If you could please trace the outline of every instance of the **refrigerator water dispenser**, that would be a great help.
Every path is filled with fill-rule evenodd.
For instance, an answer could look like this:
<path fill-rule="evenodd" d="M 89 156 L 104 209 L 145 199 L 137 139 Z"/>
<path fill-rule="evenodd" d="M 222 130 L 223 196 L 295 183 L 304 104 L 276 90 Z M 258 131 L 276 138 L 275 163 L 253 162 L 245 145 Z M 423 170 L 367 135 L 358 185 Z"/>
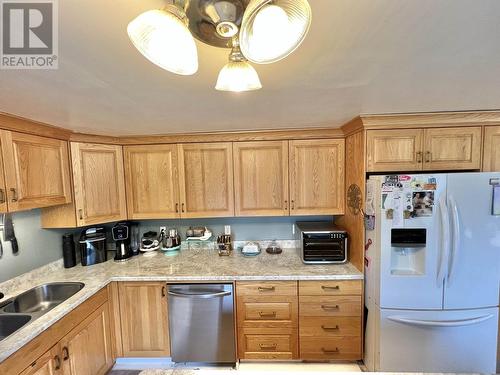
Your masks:
<path fill-rule="evenodd" d="M 425 228 L 393 228 L 391 231 L 391 275 L 406 275 L 412 276 L 425 274 L 425 252 L 427 237 Z"/>

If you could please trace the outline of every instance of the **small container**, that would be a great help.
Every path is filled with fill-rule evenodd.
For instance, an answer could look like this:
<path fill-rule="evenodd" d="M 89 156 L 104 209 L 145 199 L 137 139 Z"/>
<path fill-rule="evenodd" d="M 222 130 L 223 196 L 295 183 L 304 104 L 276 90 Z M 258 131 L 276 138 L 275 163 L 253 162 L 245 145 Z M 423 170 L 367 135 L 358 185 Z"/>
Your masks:
<path fill-rule="evenodd" d="M 71 268 L 75 266 L 76 266 L 76 256 L 75 245 L 74 241 L 73 234 L 69 233 L 67 233 L 62 236 L 63 242 L 62 247 L 64 268 Z"/>
<path fill-rule="evenodd" d="M 278 245 L 276 240 L 273 240 L 266 249 L 266 252 L 269 254 L 280 254 L 282 253 L 282 249 Z"/>

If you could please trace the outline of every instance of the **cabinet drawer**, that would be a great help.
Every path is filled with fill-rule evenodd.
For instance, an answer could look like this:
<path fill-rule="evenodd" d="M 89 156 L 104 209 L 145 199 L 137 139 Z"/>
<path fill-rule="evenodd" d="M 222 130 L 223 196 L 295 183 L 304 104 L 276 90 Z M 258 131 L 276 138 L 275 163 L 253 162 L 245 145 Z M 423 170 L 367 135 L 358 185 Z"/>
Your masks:
<path fill-rule="evenodd" d="M 298 338 L 296 329 L 271 329 L 249 328 L 239 328 L 239 338 L 238 342 L 239 354 L 240 359 L 294 359 L 298 358 Z"/>
<path fill-rule="evenodd" d="M 299 326 L 300 328 L 300 337 L 327 337 L 350 336 L 360 336 L 361 332 L 361 317 L 301 317 Z"/>
<path fill-rule="evenodd" d="M 298 302 L 296 296 L 243 296 L 237 298 L 237 316 L 238 326 L 245 327 L 266 327 L 270 328 L 277 327 L 296 327 L 298 320 Z"/>
<path fill-rule="evenodd" d="M 236 284 L 237 294 L 241 296 L 245 295 L 258 296 L 278 295 L 282 295 L 297 296 L 297 282 L 293 281 L 263 281 L 261 282 L 237 282 Z"/>
<path fill-rule="evenodd" d="M 360 337 L 315 338 L 309 337 L 301 338 L 300 343 L 300 353 L 301 359 L 310 360 L 356 360 L 361 359 L 361 341 Z"/>
<path fill-rule="evenodd" d="M 362 280 L 343 280 L 339 281 L 331 280 L 326 281 L 299 281 L 299 295 L 303 296 L 312 295 L 358 295 L 362 295 Z"/>
<path fill-rule="evenodd" d="M 361 316 L 362 309 L 361 300 L 361 296 L 341 296 L 337 297 L 327 296 L 301 296 L 300 299 L 299 309 L 301 318 L 310 316 L 314 317 L 343 316 Z"/>
<path fill-rule="evenodd" d="M 244 320 L 291 320 L 292 316 L 292 308 L 291 303 L 287 302 L 275 303 L 256 303 L 248 302 L 243 304 L 244 308 Z"/>

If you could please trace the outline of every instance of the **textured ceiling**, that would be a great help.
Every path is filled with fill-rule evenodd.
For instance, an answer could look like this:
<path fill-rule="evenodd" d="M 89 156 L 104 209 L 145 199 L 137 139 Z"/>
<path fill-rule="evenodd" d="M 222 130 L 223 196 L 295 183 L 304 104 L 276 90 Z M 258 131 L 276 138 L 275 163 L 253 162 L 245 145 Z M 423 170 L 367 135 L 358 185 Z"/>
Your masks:
<path fill-rule="evenodd" d="M 213 87 L 219 70 L 225 63 L 229 51 L 198 43 L 200 68 L 197 74 L 187 77 L 174 75 L 155 66 L 142 57 L 129 42 L 126 32 L 127 23 L 142 11 L 161 7 L 164 2 L 157 0 L 87 0 L 83 1 L 59 1 L 59 69 L 54 71 L 0 71 L 0 111 L 11 113 L 79 131 L 101 134 L 162 134 L 197 131 L 238 130 L 328 126 L 337 127 L 360 113 L 376 113 L 492 109 L 500 109 L 500 0 L 310 0 L 313 13 L 313 24 L 302 46 L 286 59 L 274 64 L 255 66 L 264 86 L 262 90 L 239 94 L 215 91 Z"/>

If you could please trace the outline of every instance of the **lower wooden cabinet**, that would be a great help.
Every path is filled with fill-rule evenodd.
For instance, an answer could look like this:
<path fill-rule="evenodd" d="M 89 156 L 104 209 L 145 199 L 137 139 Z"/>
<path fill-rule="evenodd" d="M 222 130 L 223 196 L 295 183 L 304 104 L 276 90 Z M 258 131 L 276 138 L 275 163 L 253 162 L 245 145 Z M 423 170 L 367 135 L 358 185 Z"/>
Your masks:
<path fill-rule="evenodd" d="M 170 356 L 170 351 L 168 321 L 166 289 L 166 282 L 122 282 L 118 284 L 120 305 L 121 333 L 121 338 L 124 357 L 155 357 Z"/>

